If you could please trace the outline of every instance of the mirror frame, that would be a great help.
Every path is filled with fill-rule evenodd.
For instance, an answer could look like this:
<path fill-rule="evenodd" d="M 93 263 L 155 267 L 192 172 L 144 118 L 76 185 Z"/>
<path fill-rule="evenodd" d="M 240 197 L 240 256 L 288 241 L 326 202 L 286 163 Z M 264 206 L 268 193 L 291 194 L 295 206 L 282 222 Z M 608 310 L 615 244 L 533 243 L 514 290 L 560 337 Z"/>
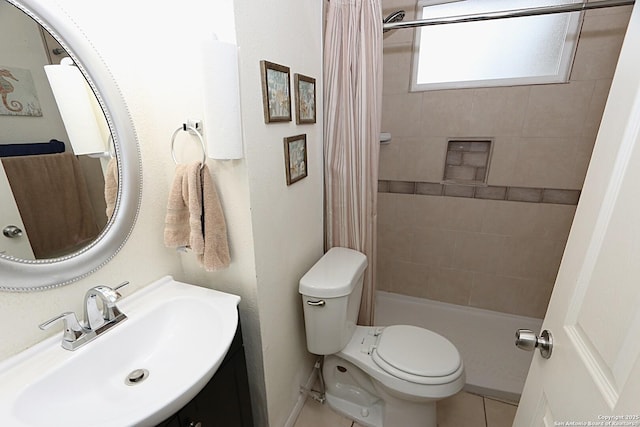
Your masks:
<path fill-rule="evenodd" d="M 49 289 L 71 283 L 90 275 L 109 262 L 124 245 L 132 231 L 140 209 L 142 190 L 142 171 L 140 154 L 133 122 L 118 85 L 105 62 L 81 29 L 62 7 L 49 0 L 6 0 L 11 4 L 19 8 L 53 35 L 67 51 L 86 79 L 94 92 L 104 113 L 113 138 L 117 162 L 119 183 L 115 210 L 106 227 L 92 243 L 77 252 L 59 258 L 36 260 L 24 260 L 5 255 L 0 255 L 0 290 L 18 292 L 36 291 Z"/>

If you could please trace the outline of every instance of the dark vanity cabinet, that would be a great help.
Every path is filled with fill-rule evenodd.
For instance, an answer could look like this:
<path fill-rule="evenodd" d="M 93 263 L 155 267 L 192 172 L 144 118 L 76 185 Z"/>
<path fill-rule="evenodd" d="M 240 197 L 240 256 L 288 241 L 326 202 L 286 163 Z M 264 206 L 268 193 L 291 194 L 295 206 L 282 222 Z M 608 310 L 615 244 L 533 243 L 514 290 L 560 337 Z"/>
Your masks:
<path fill-rule="evenodd" d="M 253 427 L 252 411 L 249 393 L 245 356 L 240 326 L 239 324 L 234 339 L 226 356 L 214 376 L 201 392 L 188 403 L 179 411 L 168 419 L 161 423 L 156 427 Z"/>

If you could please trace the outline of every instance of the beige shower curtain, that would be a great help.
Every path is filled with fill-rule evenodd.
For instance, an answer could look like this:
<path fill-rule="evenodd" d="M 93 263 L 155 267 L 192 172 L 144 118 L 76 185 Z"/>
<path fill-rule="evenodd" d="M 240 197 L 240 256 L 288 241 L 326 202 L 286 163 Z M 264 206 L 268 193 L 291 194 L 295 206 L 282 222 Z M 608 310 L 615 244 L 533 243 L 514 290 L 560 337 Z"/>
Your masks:
<path fill-rule="evenodd" d="M 367 256 L 369 265 L 366 274 L 358 324 L 369 325 L 373 323 L 374 294 L 376 266 L 376 212 L 382 82 L 382 16 L 380 0 L 330 0 L 328 8 L 325 39 L 324 74 L 324 95 L 325 107 L 324 122 L 326 247 L 343 246 L 361 251 Z"/>

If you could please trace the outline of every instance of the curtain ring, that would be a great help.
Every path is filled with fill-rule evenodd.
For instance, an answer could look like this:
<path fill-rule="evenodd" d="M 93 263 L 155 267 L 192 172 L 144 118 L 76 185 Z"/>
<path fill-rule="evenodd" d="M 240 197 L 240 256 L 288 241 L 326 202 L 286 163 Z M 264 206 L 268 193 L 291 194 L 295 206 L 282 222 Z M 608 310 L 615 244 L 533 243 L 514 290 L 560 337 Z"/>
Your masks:
<path fill-rule="evenodd" d="M 206 152 L 205 145 L 203 137 L 199 131 L 194 127 L 184 124 L 176 129 L 173 134 L 171 138 L 171 155 L 175 164 L 179 164 L 176 158 L 174 149 L 176 136 L 181 131 L 191 131 L 197 135 L 200 141 L 202 150 L 202 162 L 200 168 L 201 171 L 205 165 L 206 159 Z"/>

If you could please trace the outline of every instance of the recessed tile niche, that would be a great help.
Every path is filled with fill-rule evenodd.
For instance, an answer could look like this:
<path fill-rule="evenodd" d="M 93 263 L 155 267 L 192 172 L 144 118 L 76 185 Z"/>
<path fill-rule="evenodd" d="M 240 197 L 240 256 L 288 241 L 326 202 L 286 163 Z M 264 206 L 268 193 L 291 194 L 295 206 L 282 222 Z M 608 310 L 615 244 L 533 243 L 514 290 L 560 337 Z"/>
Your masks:
<path fill-rule="evenodd" d="M 449 140 L 447 150 L 446 162 L 444 170 L 444 181 L 460 183 L 477 184 L 482 184 L 486 183 L 489 162 L 491 150 L 491 140 Z"/>

